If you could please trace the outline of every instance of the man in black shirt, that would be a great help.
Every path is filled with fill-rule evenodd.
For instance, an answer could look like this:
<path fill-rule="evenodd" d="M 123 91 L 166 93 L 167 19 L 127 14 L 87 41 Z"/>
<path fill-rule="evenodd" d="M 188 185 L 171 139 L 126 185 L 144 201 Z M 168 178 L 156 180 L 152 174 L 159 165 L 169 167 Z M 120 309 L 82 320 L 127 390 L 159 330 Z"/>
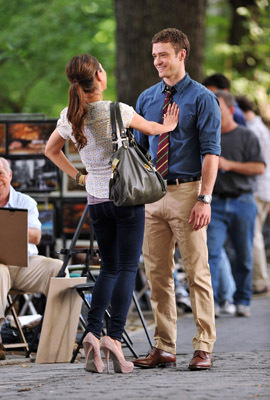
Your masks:
<path fill-rule="evenodd" d="M 234 295 L 234 300 L 236 307 L 236 315 L 250 317 L 250 303 L 252 292 L 253 241 L 255 220 L 257 211 L 253 193 L 256 188 L 256 175 L 263 174 L 265 168 L 265 164 L 258 139 L 252 131 L 236 123 L 233 118 L 234 106 L 234 97 L 226 91 L 219 91 L 214 94 L 219 98 L 221 113 L 221 155 L 219 163 L 219 170 L 213 192 L 212 211 L 212 216 L 207 233 L 207 240 L 209 255 L 209 261 L 215 300 L 217 301 L 219 281 L 219 265 L 222 249 L 228 234 L 236 251 L 236 259 L 232 266 L 232 270 L 236 284 L 236 291 Z"/>

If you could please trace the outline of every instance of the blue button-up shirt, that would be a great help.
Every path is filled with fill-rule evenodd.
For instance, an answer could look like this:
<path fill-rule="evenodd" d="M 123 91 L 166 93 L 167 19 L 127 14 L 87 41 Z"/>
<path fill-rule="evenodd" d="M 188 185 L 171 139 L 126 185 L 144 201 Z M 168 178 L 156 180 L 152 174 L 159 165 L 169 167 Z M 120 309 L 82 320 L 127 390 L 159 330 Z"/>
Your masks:
<path fill-rule="evenodd" d="M 173 97 L 173 101 L 180 107 L 179 123 L 172 133 L 170 133 L 170 140 L 168 162 L 168 173 L 165 179 L 171 179 L 201 176 L 202 158 L 206 154 L 220 155 L 220 110 L 218 101 L 216 97 L 213 93 L 197 82 L 191 79 L 187 73 L 185 77 L 174 86 L 176 92 Z M 138 114 L 142 115 L 145 119 L 162 123 L 162 109 L 165 97 L 165 83 L 162 81 L 142 92 L 137 101 L 136 110 Z M 136 139 L 150 154 L 155 165 L 159 136 L 148 136 L 136 130 L 134 132 Z"/>

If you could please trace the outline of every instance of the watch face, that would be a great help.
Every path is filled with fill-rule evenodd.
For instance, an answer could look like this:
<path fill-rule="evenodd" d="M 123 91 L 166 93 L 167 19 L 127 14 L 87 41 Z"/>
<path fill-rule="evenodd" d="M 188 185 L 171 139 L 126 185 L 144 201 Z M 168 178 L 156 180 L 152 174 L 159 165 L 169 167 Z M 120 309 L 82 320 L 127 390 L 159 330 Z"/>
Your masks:
<path fill-rule="evenodd" d="M 204 195 L 204 199 L 205 203 L 211 203 L 212 197 L 213 196 L 208 195 Z"/>

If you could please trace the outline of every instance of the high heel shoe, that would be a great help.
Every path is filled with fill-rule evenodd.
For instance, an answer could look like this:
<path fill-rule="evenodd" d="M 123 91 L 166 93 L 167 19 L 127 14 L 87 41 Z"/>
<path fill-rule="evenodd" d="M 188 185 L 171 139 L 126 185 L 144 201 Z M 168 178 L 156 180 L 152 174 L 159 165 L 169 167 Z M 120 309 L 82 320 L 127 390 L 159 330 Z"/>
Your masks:
<path fill-rule="evenodd" d="M 101 340 L 100 348 L 103 350 L 106 360 L 108 374 L 109 372 L 109 360 L 110 354 L 113 361 L 114 369 L 115 372 L 120 373 L 129 373 L 133 371 L 134 366 L 135 365 L 131 362 L 126 361 L 124 357 L 117 347 L 114 342 L 110 337 L 106 336 Z"/>
<path fill-rule="evenodd" d="M 85 370 L 88 371 L 93 372 L 102 373 L 104 366 L 101 356 L 99 342 L 98 344 L 97 339 L 90 331 L 85 337 L 83 341 L 83 345 L 85 353 Z"/>

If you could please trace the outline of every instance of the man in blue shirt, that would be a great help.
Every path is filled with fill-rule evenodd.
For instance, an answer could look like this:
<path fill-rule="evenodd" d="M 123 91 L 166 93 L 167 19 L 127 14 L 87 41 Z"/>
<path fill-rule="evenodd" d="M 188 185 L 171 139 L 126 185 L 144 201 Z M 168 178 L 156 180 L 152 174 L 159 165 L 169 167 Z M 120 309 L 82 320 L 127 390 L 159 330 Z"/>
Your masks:
<path fill-rule="evenodd" d="M 190 78 L 185 71 L 185 64 L 190 48 L 188 39 L 184 33 L 176 29 L 170 28 L 157 33 L 152 39 L 154 64 L 162 81 L 144 91 L 139 97 L 137 103 L 137 112 L 145 118 L 158 122 L 162 122 L 162 111 L 166 90 L 173 87 L 175 91 L 172 101 L 180 107 L 179 125 L 169 135 L 168 168 L 164 177 L 167 182 L 167 193 L 164 198 L 155 203 L 146 205 L 146 224 L 143 251 L 147 278 L 151 289 L 151 301 L 155 322 L 155 345 L 148 356 L 134 361 L 135 366 L 146 368 L 154 368 L 159 366 L 170 367 L 176 366 L 176 327 L 177 315 L 175 299 L 173 274 L 175 266 L 173 258 L 176 240 L 179 246 L 189 284 L 191 305 L 197 330 L 193 340 L 194 354 L 188 368 L 194 370 L 211 368 L 212 362 L 211 352 L 216 338 L 213 295 L 206 242 L 206 228 L 210 220 L 211 211 L 210 207 L 212 190 L 216 179 L 220 149 L 220 111 L 218 101 L 212 92 Z M 156 162 L 159 137 L 147 137 L 140 132 L 135 132 L 136 140 L 149 151 L 155 164 Z"/>

